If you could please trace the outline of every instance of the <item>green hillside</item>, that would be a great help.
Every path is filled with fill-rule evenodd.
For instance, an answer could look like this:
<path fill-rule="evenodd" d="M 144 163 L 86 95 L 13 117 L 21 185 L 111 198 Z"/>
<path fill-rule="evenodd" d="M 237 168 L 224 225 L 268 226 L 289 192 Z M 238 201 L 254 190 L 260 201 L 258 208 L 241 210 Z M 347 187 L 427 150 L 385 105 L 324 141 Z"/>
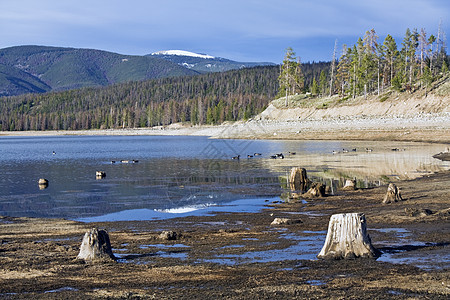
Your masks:
<path fill-rule="evenodd" d="M 2 66 L 2 78 L 15 78 L 12 82 L 19 83 L 30 88 L 7 88 L 8 80 L 4 79 L 0 82 L 0 90 L 5 95 L 16 95 L 29 92 L 44 92 L 50 90 L 56 91 L 84 87 L 105 86 L 111 84 L 135 80 L 142 80 L 178 76 L 195 75 L 199 72 L 187 69 L 172 62 L 155 57 L 123 55 L 100 50 L 34 46 L 19 46 L 0 49 L 0 66 Z M 41 85 L 36 84 L 41 81 Z"/>
<path fill-rule="evenodd" d="M 8 66 L 0 64 L 0 96 L 14 95 L 18 95 L 28 93 L 42 93 L 51 90 L 50 86 L 49 86 L 43 82 L 38 78 L 27 73 L 18 68 Z"/>

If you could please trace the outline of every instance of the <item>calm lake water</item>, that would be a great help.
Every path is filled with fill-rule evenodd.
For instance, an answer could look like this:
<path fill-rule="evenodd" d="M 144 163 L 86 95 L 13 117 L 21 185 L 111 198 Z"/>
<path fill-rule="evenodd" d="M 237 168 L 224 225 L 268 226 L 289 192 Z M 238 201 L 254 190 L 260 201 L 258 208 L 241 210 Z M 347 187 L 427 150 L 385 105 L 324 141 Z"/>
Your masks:
<path fill-rule="evenodd" d="M 285 178 L 292 166 L 305 167 L 309 176 L 332 186 L 334 191 L 343 184 L 346 178 L 356 178 L 360 187 L 372 186 L 399 179 L 412 178 L 432 172 L 450 169 L 449 163 L 434 159 L 430 156 L 443 150 L 446 145 L 432 144 L 378 142 L 234 140 L 209 139 L 205 137 L 161 136 L 57 136 L 53 137 L 0 137 L 0 215 L 14 216 L 57 217 L 87 221 L 120 220 L 147 220 L 218 211 L 257 211 L 268 201 L 279 200 L 285 188 Z M 45 178 L 49 180 L 48 188 L 39 189 L 38 178 Z M 285 159 L 269 159 L 274 153 L 284 153 Z M 106 171 L 106 178 L 96 179 L 96 171 Z M 247 154 L 262 153 L 250 159 Z M 241 154 L 240 160 L 230 159 Z M 374 151 L 366 153 L 366 147 Z M 122 164 L 121 160 L 131 161 Z M 394 147 L 400 151 L 391 151 Z"/>

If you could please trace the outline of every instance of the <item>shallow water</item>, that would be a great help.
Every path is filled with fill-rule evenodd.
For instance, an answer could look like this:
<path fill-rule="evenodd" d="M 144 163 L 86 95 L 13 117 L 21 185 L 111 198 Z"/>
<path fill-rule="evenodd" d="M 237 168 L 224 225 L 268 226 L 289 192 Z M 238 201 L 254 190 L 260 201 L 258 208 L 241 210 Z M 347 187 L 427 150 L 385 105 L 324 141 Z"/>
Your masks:
<path fill-rule="evenodd" d="M 450 243 L 444 244 L 425 243 L 412 239 L 412 233 L 408 230 L 404 228 L 391 228 L 373 229 L 373 228 L 368 231 L 378 231 L 389 235 L 390 242 L 382 241 L 373 242 L 375 247 L 381 250 L 382 254 L 376 261 L 400 264 L 408 264 L 416 266 L 423 269 L 430 270 L 446 269 L 450 268 L 450 253 L 448 250 Z"/>
<path fill-rule="evenodd" d="M 216 263 L 228 265 L 234 265 L 248 263 L 261 263 L 282 261 L 289 260 L 313 260 L 317 259 L 317 255 L 323 246 L 327 232 L 321 231 L 309 232 L 303 231 L 304 235 L 286 234 L 282 234 L 280 238 L 296 242 L 287 248 L 271 250 L 255 251 L 251 251 L 240 254 L 224 254 L 214 255 L 214 257 L 202 260 L 204 262 Z M 230 245 L 234 247 L 240 247 L 243 245 Z"/>
<path fill-rule="evenodd" d="M 325 182 L 335 191 L 348 178 L 356 178 L 360 187 L 374 186 L 398 178 L 409 178 L 436 171 L 450 169 L 449 163 L 433 159 L 432 155 L 445 149 L 443 145 L 414 143 L 317 141 L 223 140 L 203 137 L 137 136 L 58 136 L 54 137 L 0 137 L 0 215 L 66 218 L 86 221 L 115 220 L 145 220 L 228 211 L 257 211 L 267 204 L 266 200 L 279 199 L 286 184 L 286 176 L 292 166 L 306 167 L 309 176 Z M 40 177 L 49 180 L 48 188 L 40 189 L 37 182 Z M 285 153 L 285 159 L 269 159 L 274 153 Z M 96 178 L 95 171 L 104 171 L 107 177 L 100 179 Z M 120 160 L 139 161 L 136 163 L 121 163 Z M 240 160 L 230 159 L 238 154 L 242 156 Z M 263 155 L 246 158 L 257 152 Z M 356 149 L 347 153 L 341 149 Z M 369 146 L 373 152 L 364 151 Z M 395 147 L 403 151 L 391 151 Z"/>

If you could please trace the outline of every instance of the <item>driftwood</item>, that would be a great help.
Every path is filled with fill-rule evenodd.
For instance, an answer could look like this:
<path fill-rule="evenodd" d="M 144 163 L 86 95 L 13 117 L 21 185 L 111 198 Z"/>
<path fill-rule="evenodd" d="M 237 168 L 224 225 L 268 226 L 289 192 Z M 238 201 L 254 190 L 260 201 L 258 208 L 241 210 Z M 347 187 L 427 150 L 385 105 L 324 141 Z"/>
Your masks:
<path fill-rule="evenodd" d="M 433 212 L 432 211 L 428 209 L 412 208 L 405 208 L 405 214 L 406 212 L 408 216 L 413 217 L 425 217 L 433 214 Z"/>
<path fill-rule="evenodd" d="M 329 223 L 326 240 L 324 245 L 317 257 L 323 259 L 351 259 L 359 257 L 379 257 L 380 252 L 372 246 L 370 238 L 367 232 L 365 215 L 361 213 L 348 213 L 346 214 L 336 214 L 331 216 Z"/>
<path fill-rule="evenodd" d="M 284 218 L 276 218 L 272 221 L 271 225 L 289 225 L 293 224 L 302 223 L 302 221 L 298 219 L 292 220 L 294 219 Z"/>
<path fill-rule="evenodd" d="M 400 191 L 395 184 L 391 183 L 388 186 L 387 192 L 383 200 L 383 203 L 386 204 L 395 202 L 404 200 L 402 199 Z"/>
<path fill-rule="evenodd" d="M 80 249 L 77 259 L 82 259 L 91 261 L 96 260 L 115 259 L 113 254 L 108 233 L 104 230 L 99 230 L 96 228 L 92 228 L 91 230 L 85 233 Z"/>
<path fill-rule="evenodd" d="M 295 167 L 291 169 L 291 170 L 289 178 L 289 186 L 291 190 L 295 191 L 299 191 L 303 192 L 307 191 L 309 183 L 310 183 L 307 177 L 307 174 L 306 169 L 302 168 Z"/>
<path fill-rule="evenodd" d="M 342 190 L 350 191 L 351 190 L 355 190 L 356 188 L 356 180 L 351 180 L 347 179 L 344 186 L 343 186 Z"/>
<path fill-rule="evenodd" d="M 450 161 L 450 152 L 446 151 L 447 152 L 441 152 L 432 156 L 434 158 L 444 161 Z"/>

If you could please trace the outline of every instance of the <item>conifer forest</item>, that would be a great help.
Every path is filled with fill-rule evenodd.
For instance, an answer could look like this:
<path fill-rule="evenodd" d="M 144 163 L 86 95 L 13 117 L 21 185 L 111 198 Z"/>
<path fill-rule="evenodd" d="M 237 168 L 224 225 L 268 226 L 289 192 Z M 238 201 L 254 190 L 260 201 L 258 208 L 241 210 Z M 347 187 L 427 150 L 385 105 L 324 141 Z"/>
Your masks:
<path fill-rule="evenodd" d="M 4 131 L 130 128 L 161 126 L 179 122 L 189 122 L 194 125 L 199 124 L 219 124 L 225 121 L 245 120 L 263 111 L 275 97 L 282 97 L 298 93 L 306 93 L 311 97 L 324 97 L 338 94 L 342 99 L 373 94 L 381 94 L 388 90 L 395 90 L 399 92 L 411 92 L 420 88 L 427 88 L 432 82 L 448 73 L 449 58 L 446 53 L 445 34 L 439 31 L 436 35 L 428 35 L 425 30 L 407 29 L 403 39 L 399 44 L 389 33 L 381 42 L 374 29 L 368 31 L 351 46 L 344 45 L 339 56 L 336 44 L 330 51 L 331 62 L 302 63 L 291 48 L 287 48 L 283 64 L 276 66 L 264 66 L 191 76 L 173 77 L 141 81 L 133 81 L 103 87 L 75 89 L 64 91 L 6 97 L 0 98 L 0 130 Z"/>

